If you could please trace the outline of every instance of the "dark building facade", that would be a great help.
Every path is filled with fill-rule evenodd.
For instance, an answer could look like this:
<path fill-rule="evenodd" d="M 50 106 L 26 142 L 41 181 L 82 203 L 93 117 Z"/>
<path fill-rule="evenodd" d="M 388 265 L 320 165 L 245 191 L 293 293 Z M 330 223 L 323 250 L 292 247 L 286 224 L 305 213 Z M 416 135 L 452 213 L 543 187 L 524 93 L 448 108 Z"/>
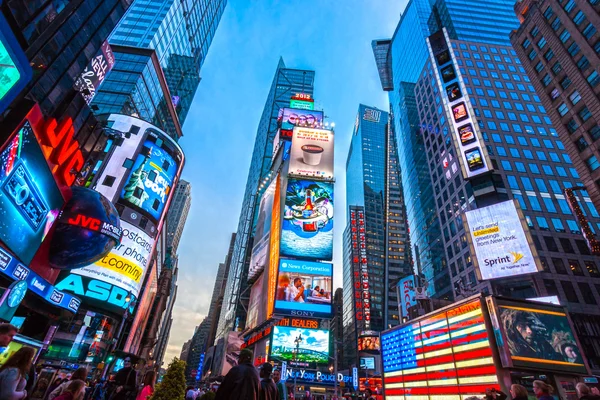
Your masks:
<path fill-rule="evenodd" d="M 253 234 L 258 218 L 259 201 L 258 192 L 260 184 L 268 174 L 272 159 L 273 142 L 278 128 L 277 119 L 280 109 L 288 106 L 293 95 L 297 93 L 303 93 L 313 96 L 315 71 L 286 68 L 284 61 L 280 58 L 259 124 L 256 137 L 236 235 L 228 278 L 224 294 L 224 300 L 216 335 L 216 339 L 226 337 L 231 330 L 244 330 L 250 293 L 248 282 L 248 273 L 253 240 Z"/>
<path fill-rule="evenodd" d="M 538 94 L 587 190 L 596 207 L 600 207 L 600 146 L 597 141 L 600 137 L 600 103 L 597 98 L 600 93 L 600 33 L 600 3 L 592 1 L 524 1 L 516 4 L 515 10 L 522 23 L 518 29 L 511 33 L 511 41 Z"/>

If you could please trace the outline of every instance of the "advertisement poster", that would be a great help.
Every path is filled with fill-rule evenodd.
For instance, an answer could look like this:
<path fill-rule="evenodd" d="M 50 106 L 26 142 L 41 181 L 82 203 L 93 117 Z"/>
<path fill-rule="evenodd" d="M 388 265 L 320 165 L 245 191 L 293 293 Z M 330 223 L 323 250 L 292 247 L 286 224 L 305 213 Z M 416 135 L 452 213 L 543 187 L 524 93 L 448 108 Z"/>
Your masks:
<path fill-rule="evenodd" d="M 138 156 L 121 194 L 122 199 L 150 214 L 156 221 L 160 220 L 161 215 L 173 186 L 173 182 L 178 168 L 172 156 L 165 150 L 152 141 L 147 140 L 144 144 L 144 147 Z"/>
<path fill-rule="evenodd" d="M 333 250 L 333 213 L 334 209 L 333 190 L 333 183 L 293 179 L 289 179 L 286 192 L 284 213 L 282 227 L 280 252 L 282 256 L 299 257 L 311 259 L 328 261 L 332 260 Z"/>
<path fill-rule="evenodd" d="M 154 242 L 151 237 L 138 228 L 122 220 L 121 225 L 123 233 L 121 244 L 117 246 L 105 257 L 93 264 L 79 269 L 73 269 L 70 273 L 91 278 L 108 283 L 121 288 L 132 294 L 137 298 L 138 297 Z"/>
<path fill-rule="evenodd" d="M 0 110 L 1 115 L 5 110 L 26 86 L 32 78 L 32 68 L 26 55 L 14 34 L 8 21 L 0 13 Z"/>
<path fill-rule="evenodd" d="M 466 220 L 476 258 L 474 263 L 478 267 L 479 279 L 486 280 L 524 274 L 536 273 L 539 269 L 531 246 L 513 200 L 512 200 L 465 212 Z"/>
<path fill-rule="evenodd" d="M 329 352 L 330 336 L 328 330 L 319 330 L 274 326 L 271 350 L 271 358 L 280 361 L 296 361 L 299 363 L 308 363 L 327 364 L 329 361 Z"/>
<path fill-rule="evenodd" d="M 239 332 L 230 332 L 226 338 L 227 342 L 225 344 L 225 358 L 222 365 L 221 374 L 223 376 L 227 375 L 230 369 L 238 365 L 239 355 L 243 342 L 243 338 L 238 337 Z"/>
<path fill-rule="evenodd" d="M 293 132 L 292 145 L 290 159 L 289 174 L 321 178 L 326 179 L 333 179 L 334 139 L 333 131 L 329 130 L 309 128 L 296 127 Z"/>
<path fill-rule="evenodd" d="M 410 275 L 403 278 L 399 281 L 398 285 L 400 309 L 401 309 L 401 317 L 409 317 L 409 309 L 412 307 L 417 305 L 414 288 L 415 288 L 415 282 L 414 275 Z"/>
<path fill-rule="evenodd" d="M 278 179 L 274 179 L 262 195 L 258 212 L 258 218 L 255 230 L 253 245 L 248 276 L 250 280 L 257 274 L 263 271 L 268 264 L 269 258 L 269 250 L 271 222 L 272 219 L 274 196 Z"/>
<path fill-rule="evenodd" d="M 275 305 L 275 312 L 279 314 L 294 315 L 306 315 L 314 317 L 329 317 L 332 312 L 332 280 L 333 268 L 332 264 L 298 260 L 280 259 Z M 296 313 L 299 311 L 307 313 Z"/>
<path fill-rule="evenodd" d="M 94 97 L 95 97 L 96 91 L 106 76 L 111 70 L 115 63 L 115 56 L 107 40 L 102 45 L 95 57 L 91 59 L 89 64 L 77 79 L 74 84 L 74 88 L 81 93 L 87 104 L 90 104 Z"/>
<path fill-rule="evenodd" d="M 358 352 L 374 352 L 378 353 L 381 349 L 380 338 L 377 336 L 366 336 L 358 338 Z"/>
<path fill-rule="evenodd" d="M 279 112 L 278 120 L 281 130 L 292 131 L 295 126 L 304 127 L 321 127 L 323 124 L 323 111 L 305 110 L 286 108 L 282 108 Z"/>
<path fill-rule="evenodd" d="M 6 244 L 10 250 L 14 252 L 23 263 L 29 264 L 44 238 L 57 218 L 64 201 L 35 136 L 30 124 L 27 120 L 24 125 L 20 128 L 0 154 L 0 208 L 2 212 L 0 216 L 0 240 Z"/>
<path fill-rule="evenodd" d="M 246 322 L 246 329 L 251 329 L 255 327 L 259 321 L 264 321 L 266 318 L 264 296 L 265 292 L 264 287 L 264 282 L 266 274 L 263 273 L 254 283 L 251 289 L 247 315 Z"/>
<path fill-rule="evenodd" d="M 533 307 L 504 305 L 500 304 L 498 308 L 498 318 L 505 336 L 504 340 L 514 366 L 518 366 L 583 373 L 587 373 L 583 358 L 566 315 L 560 308 L 552 310 Z"/>

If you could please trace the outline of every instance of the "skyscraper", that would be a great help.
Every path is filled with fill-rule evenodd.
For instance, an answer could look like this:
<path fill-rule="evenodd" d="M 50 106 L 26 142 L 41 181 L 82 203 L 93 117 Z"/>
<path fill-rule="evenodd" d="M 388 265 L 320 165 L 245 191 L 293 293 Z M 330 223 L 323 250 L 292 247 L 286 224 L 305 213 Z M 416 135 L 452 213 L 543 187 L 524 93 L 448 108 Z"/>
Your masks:
<path fill-rule="evenodd" d="M 348 226 L 345 233 L 344 249 L 344 355 L 349 364 L 356 357 L 357 339 L 360 331 L 367 330 L 381 331 L 400 322 L 395 284 L 402 276 L 413 273 L 408 253 L 406 218 L 401 188 L 396 143 L 388 112 L 360 104 L 346 165 L 347 192 L 346 199 L 349 209 Z M 357 299 L 355 287 L 363 282 L 364 274 L 368 274 L 369 299 Z M 361 271 L 360 264 L 363 257 L 366 257 L 367 271 Z M 357 250 L 362 248 L 359 242 L 366 248 L 364 256 L 357 254 Z M 360 218 L 363 224 L 356 229 L 355 220 Z M 364 214 L 364 219 L 356 216 L 353 212 Z M 365 309 L 365 301 L 371 305 Z"/>
<path fill-rule="evenodd" d="M 599 39 L 600 19 L 598 15 L 599 5 L 592 2 L 558 1 L 520 1 L 515 9 L 522 22 L 521 26 L 511 34 L 511 41 L 538 94 L 570 156 L 596 208 L 600 208 L 600 147 L 597 140 L 600 136 L 600 104 L 597 100 L 600 88 L 600 59 L 598 55 L 600 48 Z"/>
<path fill-rule="evenodd" d="M 172 254 L 177 254 L 178 247 L 183 231 L 191 205 L 191 184 L 184 180 L 180 180 L 176 188 L 167 216 L 167 248 L 171 248 Z"/>
<path fill-rule="evenodd" d="M 314 71 L 291 69 L 286 67 L 280 58 L 275 74 L 265 105 L 258 128 L 253 152 L 233 251 L 231 264 L 224 296 L 224 301 L 217 331 L 217 338 L 224 337 L 230 330 L 243 330 L 246 319 L 246 311 L 249 299 L 249 293 L 247 280 L 250 254 L 252 248 L 254 227 L 257 221 L 258 206 L 257 193 L 260 183 L 268 174 L 272 157 L 273 141 L 278 128 L 277 119 L 280 108 L 287 107 L 293 95 L 297 93 L 303 93 L 312 96 L 314 81 Z"/>
<path fill-rule="evenodd" d="M 427 55 L 413 91 L 403 98 L 408 99 L 414 94 L 417 115 L 415 128 L 421 137 L 423 161 L 431 181 L 431 208 L 424 216 L 435 221 L 442 228 L 439 240 L 443 253 L 444 263 L 437 266 L 439 279 L 429 280 L 428 293 L 433 296 L 450 288 L 449 295 L 459 298 L 482 292 L 522 298 L 556 294 L 569 310 L 583 347 L 594 369 L 600 366 L 595 348 L 599 339 L 594 327 L 586 329 L 584 321 L 597 320 L 598 288 L 598 257 L 593 257 L 566 199 L 563 190 L 580 185 L 579 177 L 530 80 L 509 41 L 509 33 L 518 26 L 518 19 L 494 18 L 493 34 L 475 36 L 461 20 L 464 14 L 488 27 L 493 25 L 488 13 L 490 2 L 475 2 L 463 3 L 439 0 L 434 4 L 428 26 L 432 31 L 447 27 L 447 35 L 456 77 L 451 74 L 443 76 L 444 86 L 455 79 L 462 85 L 460 94 L 470 105 L 494 171 L 490 175 L 467 179 L 456 163 L 461 154 L 457 153 L 452 121 L 462 118 L 461 114 L 454 115 L 448 105 L 457 93 L 443 88 L 437 70 L 437 62 Z M 509 199 L 516 199 L 523 211 L 544 271 L 535 274 L 489 281 L 478 281 L 463 224 L 464 212 Z M 600 228 L 598 214 L 585 192 L 578 192 L 574 200 L 588 216 L 592 229 Z M 423 44 L 412 41 L 395 42 L 397 35 L 390 45 L 392 66 L 395 46 L 415 47 L 413 54 L 420 54 Z M 492 5 L 502 17 L 513 9 L 513 1 L 494 1 Z M 396 93 L 390 95 L 393 109 L 402 109 L 403 103 L 395 104 Z M 474 160 L 470 167 L 479 168 L 478 161 Z M 401 155 L 404 139 L 399 139 Z M 407 197 L 407 202 L 414 201 L 415 197 Z M 470 24 L 476 33 L 477 25 Z M 407 84 L 402 89 L 412 89 Z M 406 68 L 412 71 L 414 64 Z"/>
<path fill-rule="evenodd" d="M 223 0 L 202 1 L 198 0 L 177 1 L 171 0 L 138 0 L 131 7 L 111 35 L 109 41 L 114 46 L 117 66 L 107 78 L 94 101 L 98 113 L 121 113 L 133 115 L 152 123 L 176 137 L 181 136 L 181 130 L 200 80 L 200 70 L 227 2 Z"/>
<path fill-rule="evenodd" d="M 205 317 L 197 327 L 191 340 L 186 361 L 187 363 L 185 371 L 185 376 L 188 385 L 196 386 L 197 382 L 196 377 L 200 366 L 200 362 L 207 346 L 207 341 L 210 328 L 210 321 L 208 317 Z"/>

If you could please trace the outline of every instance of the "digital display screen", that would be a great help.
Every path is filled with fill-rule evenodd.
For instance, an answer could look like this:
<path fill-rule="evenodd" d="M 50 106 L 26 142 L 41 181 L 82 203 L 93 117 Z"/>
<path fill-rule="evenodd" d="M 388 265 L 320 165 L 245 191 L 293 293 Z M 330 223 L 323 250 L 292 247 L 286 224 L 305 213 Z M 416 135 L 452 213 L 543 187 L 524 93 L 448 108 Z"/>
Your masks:
<path fill-rule="evenodd" d="M 316 128 L 322 127 L 323 123 L 323 111 L 318 111 L 302 109 L 282 108 L 279 112 L 278 121 L 281 130 L 287 130 L 291 131 L 296 126 Z"/>
<path fill-rule="evenodd" d="M 173 188 L 173 182 L 178 169 L 178 166 L 169 152 L 162 148 L 154 142 L 146 140 L 143 148 L 136 160 L 132 168 L 127 181 L 121 193 L 121 198 L 125 201 L 143 210 L 152 216 L 156 221 L 160 220 L 163 211 L 170 193 Z"/>
<path fill-rule="evenodd" d="M 329 130 L 298 127 L 293 130 L 292 146 L 290 153 L 290 157 L 289 174 L 315 177 L 323 179 L 333 179 L 334 141 L 334 136 L 333 131 Z"/>
<path fill-rule="evenodd" d="M 450 61 L 450 54 L 448 50 L 446 50 L 440 53 L 435 56 L 437 62 L 439 66 L 442 66 L 444 64 L 445 64 Z"/>
<path fill-rule="evenodd" d="M 27 120 L 24 124 L 10 140 L 0 155 L 0 209 L 2 213 L 0 217 L 0 240 L 6 244 L 10 250 L 14 252 L 23 263 L 29 264 L 44 238 L 57 218 L 64 201 L 30 124 Z"/>
<path fill-rule="evenodd" d="M 379 352 L 381 348 L 380 339 L 379 337 L 375 336 L 370 336 L 366 337 L 359 337 L 358 340 L 358 351 L 374 351 Z"/>
<path fill-rule="evenodd" d="M 360 357 L 360 369 L 363 370 L 374 370 L 375 368 L 375 358 L 373 357 Z"/>
<path fill-rule="evenodd" d="M 461 142 L 462 145 L 466 145 L 472 143 L 476 141 L 476 138 L 475 133 L 473 129 L 473 127 L 470 123 L 459 127 L 458 129 Z"/>
<path fill-rule="evenodd" d="M 441 69 L 441 73 L 443 81 L 446 83 L 455 79 L 456 79 L 456 74 L 453 65 L 449 65 Z"/>
<path fill-rule="evenodd" d="M 468 115 L 465 103 L 461 102 L 452 107 L 452 111 L 453 115 L 455 121 L 458 122 L 462 121 L 468 118 Z"/>
<path fill-rule="evenodd" d="M 481 152 L 479 148 L 473 148 L 473 149 L 466 151 L 465 150 L 465 155 L 467 162 L 469 170 L 473 171 L 476 170 L 483 168 L 484 166 L 483 160 Z"/>
<path fill-rule="evenodd" d="M 312 316 L 326 317 L 331 315 L 332 311 L 332 280 L 333 268 L 332 264 L 298 260 L 280 259 L 279 272 L 275 301 L 275 312 L 279 314 L 300 315 L 298 314 L 293 314 L 297 311 L 308 311 L 313 312 Z"/>
<path fill-rule="evenodd" d="M 488 389 L 500 390 L 492 350 L 487 332 L 480 299 L 456 306 L 440 313 L 425 317 L 382 333 L 381 337 L 384 386 L 384 397 L 403 396 L 409 399 L 413 396 L 420 398 L 424 396 L 446 396 L 458 399 L 457 393 L 465 398 L 469 396 L 480 396 Z"/>
<path fill-rule="evenodd" d="M 503 336 L 503 340 L 510 355 L 514 367 L 521 367 L 552 370 L 587 374 L 588 372 L 568 319 L 562 308 L 550 306 L 546 307 L 534 305 L 525 306 L 521 304 L 503 304 L 502 300 L 498 300 L 497 313 Z"/>
<path fill-rule="evenodd" d="M 296 257 L 316 260 L 331 261 L 333 254 L 333 214 L 334 210 L 333 183 L 295 179 L 289 179 L 285 197 L 285 203 L 281 235 L 280 250 L 281 256 Z"/>
<path fill-rule="evenodd" d="M 462 93 L 459 86 L 458 82 L 456 82 L 451 84 L 446 87 L 446 91 L 449 101 L 452 102 L 462 97 Z"/>
<path fill-rule="evenodd" d="M 327 364 L 329 360 L 330 335 L 328 330 L 321 330 L 274 326 L 271 348 L 271 359 L 290 362 L 296 360 L 300 362 L 307 363 Z"/>

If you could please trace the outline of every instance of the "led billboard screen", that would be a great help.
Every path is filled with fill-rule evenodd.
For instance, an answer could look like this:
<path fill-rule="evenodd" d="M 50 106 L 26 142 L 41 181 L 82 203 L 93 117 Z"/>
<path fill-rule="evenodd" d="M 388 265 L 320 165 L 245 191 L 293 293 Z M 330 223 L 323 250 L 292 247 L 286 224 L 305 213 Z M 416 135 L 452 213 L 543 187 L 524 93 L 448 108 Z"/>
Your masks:
<path fill-rule="evenodd" d="M 24 264 L 29 264 L 44 238 L 57 218 L 64 201 L 30 124 L 27 120 L 17 131 L 0 154 L 0 209 L 3 213 L 0 217 L 0 240 L 6 244 Z"/>
<path fill-rule="evenodd" d="M 283 130 L 293 130 L 293 128 L 297 126 L 310 127 L 321 127 L 323 123 L 323 111 L 305 110 L 284 108 L 280 110 L 278 120 L 281 124 L 280 128 Z"/>
<path fill-rule="evenodd" d="M 358 352 L 379 352 L 381 348 L 380 339 L 378 336 L 366 336 L 358 338 Z"/>
<path fill-rule="evenodd" d="M 332 309 L 332 280 L 333 268 L 332 264 L 298 260 L 280 259 L 278 281 L 275 300 L 275 313 L 280 314 L 319 317 L 327 317 L 331 315 Z"/>
<path fill-rule="evenodd" d="M 95 279 L 106 282 L 123 289 L 137 297 L 146 272 L 147 266 L 154 243 L 153 239 L 142 230 L 124 221 L 120 221 L 123 232 L 121 243 L 114 248 L 110 253 L 95 263 L 81 268 L 72 270 L 71 273 Z"/>
<path fill-rule="evenodd" d="M 271 359 L 290 362 L 295 360 L 301 363 L 307 363 L 328 364 L 330 351 L 329 349 L 330 339 L 329 330 L 320 330 L 274 326 L 271 348 Z M 298 348 L 296 353 L 297 339 L 301 339 Z"/>
<path fill-rule="evenodd" d="M 588 374 L 583 356 L 568 318 L 563 308 L 547 304 L 510 301 L 498 298 L 499 299 L 488 299 L 488 305 L 500 347 L 505 354 L 502 360 L 506 367 L 517 367 L 544 370 Z"/>
<path fill-rule="evenodd" d="M 334 141 L 334 136 L 333 131 L 320 129 L 297 127 L 293 129 L 292 146 L 290 156 L 289 174 L 313 177 L 327 179 L 333 179 Z"/>
<path fill-rule="evenodd" d="M 285 197 L 285 206 L 282 227 L 280 251 L 282 256 L 298 257 L 319 260 L 331 261 L 333 253 L 333 214 L 334 210 L 333 183 L 294 179 L 289 179 Z"/>
<path fill-rule="evenodd" d="M 95 56 L 91 59 L 89 64 L 75 81 L 74 88 L 81 93 L 87 104 L 90 104 L 94 97 L 98 88 L 115 63 L 115 56 L 107 40 L 105 41 Z"/>
<path fill-rule="evenodd" d="M 374 370 L 375 368 L 375 358 L 373 357 L 360 357 L 360 369 L 363 370 Z"/>
<path fill-rule="evenodd" d="M 270 235 L 273 211 L 274 196 L 277 184 L 277 178 L 275 178 L 267 188 L 262 196 L 258 212 L 258 218 L 254 234 L 254 238 L 249 270 L 248 275 L 248 279 L 252 279 L 266 268 L 269 263 L 270 241 Z"/>
<path fill-rule="evenodd" d="M 414 275 L 410 275 L 401 279 L 398 284 L 399 307 L 401 312 L 401 317 L 409 317 L 409 309 L 412 307 L 417 305 L 414 288 L 415 288 L 415 279 Z"/>
<path fill-rule="evenodd" d="M 175 178 L 178 168 L 172 156 L 164 149 L 152 141 L 147 140 L 144 144 L 144 147 L 138 156 L 133 166 L 130 174 L 121 194 L 122 199 L 150 214 L 154 219 L 159 220 L 173 186 L 173 182 Z"/>
<path fill-rule="evenodd" d="M 527 227 L 517 211 L 514 201 L 511 200 L 465 212 L 469 236 L 474 250 L 475 258 L 474 263 L 478 271 L 479 279 L 485 280 L 538 272 L 538 267 L 532 243 L 527 234 Z"/>
<path fill-rule="evenodd" d="M 32 77 L 32 69 L 28 59 L 22 49 L 9 24 L 1 13 L 0 16 L 0 114 L 4 112 L 11 103 L 25 87 Z"/>
<path fill-rule="evenodd" d="M 389 399 L 398 397 L 421 399 L 430 396 L 442 396 L 448 399 L 459 400 L 470 395 L 479 396 L 488 388 L 500 390 L 492 352 L 480 300 L 476 299 L 450 308 L 445 311 L 418 319 L 412 322 L 381 333 L 384 387 L 384 396 Z"/>

